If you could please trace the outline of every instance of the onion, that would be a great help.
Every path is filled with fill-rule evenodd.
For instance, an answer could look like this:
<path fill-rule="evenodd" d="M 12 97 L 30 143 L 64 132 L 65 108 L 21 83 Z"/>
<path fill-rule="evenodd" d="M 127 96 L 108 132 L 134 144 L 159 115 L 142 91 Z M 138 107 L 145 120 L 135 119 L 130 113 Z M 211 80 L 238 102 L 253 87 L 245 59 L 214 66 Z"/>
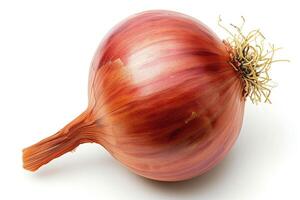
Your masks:
<path fill-rule="evenodd" d="M 242 26 L 232 28 L 237 32 L 226 40 L 222 41 L 207 27 L 200 22 L 190 17 L 179 13 L 168 11 L 148 11 L 133 16 L 127 19 L 114 28 L 101 44 L 94 57 L 90 71 L 89 82 L 89 103 L 87 109 L 78 117 L 55 134 L 23 150 L 23 160 L 25 169 L 33 171 L 52 160 L 72 150 L 82 143 L 97 143 L 101 145 L 113 156 L 136 174 L 152 179 L 164 181 L 176 181 L 189 179 L 204 173 L 221 161 L 232 147 L 238 136 L 242 125 L 245 102 L 247 95 L 254 102 L 269 101 L 270 88 L 267 84 L 269 80 L 268 71 L 272 62 L 274 47 L 266 55 L 262 48 L 263 36 L 257 30 L 245 35 L 241 32 Z M 227 32 L 229 30 L 220 24 Z"/>

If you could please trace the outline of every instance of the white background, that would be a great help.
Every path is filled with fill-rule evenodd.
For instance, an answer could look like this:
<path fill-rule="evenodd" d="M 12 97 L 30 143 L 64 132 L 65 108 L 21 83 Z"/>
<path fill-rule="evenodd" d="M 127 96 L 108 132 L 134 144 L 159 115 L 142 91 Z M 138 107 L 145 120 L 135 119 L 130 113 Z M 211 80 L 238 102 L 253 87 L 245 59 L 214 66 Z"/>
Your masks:
<path fill-rule="evenodd" d="M 259 199 L 300 199 L 299 190 L 300 169 L 299 86 L 300 75 L 299 50 L 299 5 L 294 1 L 263 1 L 259 0 L 245 1 L 202 1 L 196 0 L 174 1 L 155 0 L 147 1 L 41 1 L 0 1 L 0 135 L 0 199 L 90 199 L 134 199 L 163 199 L 220 199 L 224 200 Z M 26 147 L 55 132 L 85 109 L 87 102 L 87 86 L 89 65 L 99 42 L 112 26 L 129 15 L 149 9 L 167 9 L 179 11 L 200 19 L 223 38 L 224 32 L 216 25 L 217 18 L 220 13 L 225 21 L 238 23 L 241 15 L 245 16 L 249 28 L 260 28 L 269 41 L 285 48 L 276 57 L 289 59 L 293 62 L 274 64 L 271 77 L 279 84 L 272 92 L 272 105 L 261 104 L 257 106 L 247 103 L 243 127 L 239 139 L 230 153 L 223 162 L 205 175 L 188 181 L 175 183 L 165 183 L 147 180 L 131 173 L 111 157 L 101 146 L 94 144 L 86 144 L 79 147 L 75 153 L 69 153 L 55 160 L 35 173 L 23 170 L 21 149 Z"/>

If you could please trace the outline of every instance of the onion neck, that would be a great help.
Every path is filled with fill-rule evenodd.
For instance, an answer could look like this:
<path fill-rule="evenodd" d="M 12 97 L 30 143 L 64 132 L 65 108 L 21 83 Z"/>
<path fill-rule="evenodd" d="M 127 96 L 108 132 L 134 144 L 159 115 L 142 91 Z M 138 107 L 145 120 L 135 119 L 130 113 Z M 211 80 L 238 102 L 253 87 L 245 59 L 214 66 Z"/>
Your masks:
<path fill-rule="evenodd" d="M 83 143 L 92 142 L 98 142 L 97 135 L 93 134 L 95 129 L 97 129 L 97 121 L 93 120 L 91 116 L 91 111 L 85 111 L 76 118 L 55 134 L 49 137 L 44 139 L 37 143 L 27 148 L 23 149 L 23 167 L 30 171 L 35 171 L 43 165 L 60 156 L 75 149 L 79 145 Z"/>

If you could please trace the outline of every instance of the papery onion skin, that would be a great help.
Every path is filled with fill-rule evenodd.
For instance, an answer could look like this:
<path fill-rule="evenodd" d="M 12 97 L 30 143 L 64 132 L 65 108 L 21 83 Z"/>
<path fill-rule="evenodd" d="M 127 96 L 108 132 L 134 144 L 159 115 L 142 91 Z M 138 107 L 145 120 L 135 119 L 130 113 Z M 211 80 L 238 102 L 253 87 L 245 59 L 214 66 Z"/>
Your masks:
<path fill-rule="evenodd" d="M 106 149 L 118 160 L 134 172 L 147 178 L 164 181 L 176 181 L 189 179 L 204 173 L 221 161 L 231 148 L 237 138 L 241 128 L 245 102 L 243 95 L 243 84 L 239 75 L 229 63 L 229 55 L 225 45 L 216 35 L 200 22 L 188 16 L 175 12 L 158 10 L 140 13 L 127 19 L 114 28 L 99 47 L 94 57 L 90 71 L 89 84 L 89 104 L 87 110 L 69 126 L 63 129 L 57 134 L 57 138 L 61 138 L 61 134 L 68 135 L 62 142 L 55 139 L 45 140 L 42 144 L 30 147 L 24 150 L 24 168 L 34 171 L 42 165 L 85 142 L 95 142 L 101 144 Z M 58 150 L 50 150 L 38 159 L 34 156 L 37 152 L 49 147 L 55 143 Z"/>

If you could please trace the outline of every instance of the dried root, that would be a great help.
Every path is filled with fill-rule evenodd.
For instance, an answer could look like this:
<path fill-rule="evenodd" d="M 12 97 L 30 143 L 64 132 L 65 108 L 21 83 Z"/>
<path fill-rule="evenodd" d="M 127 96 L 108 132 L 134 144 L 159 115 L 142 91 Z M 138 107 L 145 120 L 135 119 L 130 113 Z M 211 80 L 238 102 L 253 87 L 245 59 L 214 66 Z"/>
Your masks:
<path fill-rule="evenodd" d="M 228 48 L 228 51 L 230 55 L 230 63 L 235 70 L 239 72 L 244 82 L 244 88 L 243 95 L 245 98 L 249 96 L 250 100 L 256 104 L 260 102 L 271 103 L 270 98 L 271 90 L 273 86 L 270 83 L 269 71 L 272 63 L 280 61 L 288 61 L 286 60 L 274 60 L 274 53 L 280 48 L 275 48 L 274 45 L 269 44 L 268 47 L 265 43 L 265 38 L 259 30 L 251 30 L 248 34 L 244 34 L 242 31 L 245 21 L 244 17 L 242 17 L 242 24 L 239 26 L 237 26 L 230 24 L 233 30 L 231 31 L 221 24 L 222 21 L 220 17 L 217 24 L 230 34 L 230 37 L 225 40 L 224 42 Z"/>

